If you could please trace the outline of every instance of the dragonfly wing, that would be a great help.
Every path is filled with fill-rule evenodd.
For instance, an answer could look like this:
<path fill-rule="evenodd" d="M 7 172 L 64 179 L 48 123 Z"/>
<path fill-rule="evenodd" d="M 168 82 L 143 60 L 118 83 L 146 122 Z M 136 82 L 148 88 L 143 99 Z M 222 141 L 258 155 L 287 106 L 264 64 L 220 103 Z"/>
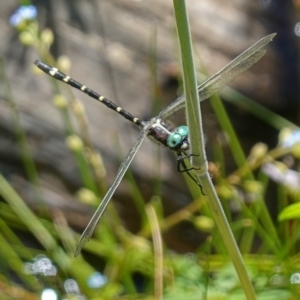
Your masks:
<path fill-rule="evenodd" d="M 264 48 L 276 35 L 276 32 L 263 38 L 242 53 L 228 64 L 221 70 L 206 80 L 198 87 L 199 95 L 199 100 L 202 101 L 206 99 L 215 93 L 221 90 L 236 77 L 248 69 L 265 55 L 266 51 Z M 185 107 L 185 96 L 183 95 L 176 100 L 160 112 L 159 117 L 165 118 L 172 114 L 176 111 Z"/>
<path fill-rule="evenodd" d="M 108 204 L 116 189 L 119 185 L 124 175 L 136 154 L 147 134 L 147 131 L 143 131 L 139 138 L 137 140 L 134 145 L 129 152 L 120 166 L 116 177 L 112 185 L 101 202 L 93 216 L 82 234 L 78 243 L 74 256 L 76 257 L 81 251 L 84 246 L 90 239 L 97 224 L 105 210 Z"/>

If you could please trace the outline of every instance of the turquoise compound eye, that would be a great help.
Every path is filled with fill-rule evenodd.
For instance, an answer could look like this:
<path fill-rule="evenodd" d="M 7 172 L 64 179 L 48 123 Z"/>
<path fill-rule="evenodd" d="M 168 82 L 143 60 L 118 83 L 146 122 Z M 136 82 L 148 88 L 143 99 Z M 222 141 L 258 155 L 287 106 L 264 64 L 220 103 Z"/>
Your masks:
<path fill-rule="evenodd" d="M 183 136 L 187 136 L 189 131 L 188 127 L 186 126 L 182 126 L 178 127 L 176 131 L 179 135 L 183 137 Z"/>
<path fill-rule="evenodd" d="M 167 143 L 168 147 L 173 148 L 177 147 L 180 142 L 181 142 L 182 136 L 180 134 L 176 133 L 171 133 L 173 134 L 170 134 L 167 140 Z"/>

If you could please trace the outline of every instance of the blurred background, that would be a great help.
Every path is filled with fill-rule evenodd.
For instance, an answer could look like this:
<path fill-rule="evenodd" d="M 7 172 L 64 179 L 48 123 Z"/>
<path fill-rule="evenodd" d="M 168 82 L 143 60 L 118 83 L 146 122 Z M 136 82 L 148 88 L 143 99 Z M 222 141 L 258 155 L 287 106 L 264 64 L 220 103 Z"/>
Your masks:
<path fill-rule="evenodd" d="M 79 1 L 75 0 L 18 2 L 0 0 L 1 43 L 0 48 L 3 75 L 0 84 L 0 168 L 3 177 L 37 216 L 71 228 L 81 234 L 97 206 L 83 203 L 84 195 L 90 195 L 78 170 L 78 162 L 66 144 L 66 125 L 61 112 L 53 103 L 55 85 L 49 76 L 37 74 L 33 62 L 41 57 L 37 48 L 20 41 L 20 27 L 18 23 L 19 6 L 32 4 L 36 9 L 36 15 L 30 22 L 37 22 L 39 33 L 50 28 L 55 39 L 49 48 L 54 62 L 65 55 L 71 63 L 70 76 L 98 92 L 141 119 L 148 120 L 182 94 L 179 57 L 172 1 L 102 0 Z M 189 0 L 187 4 L 194 47 L 196 70 L 208 76 L 213 75 L 234 58 L 257 41 L 268 34 L 277 32 L 277 37 L 267 46 L 268 52 L 259 62 L 235 80 L 230 86 L 236 90 L 296 125 L 299 121 L 299 1 L 269 0 L 252 1 L 240 0 Z M 116 211 L 110 215 L 118 214 L 124 227 L 134 234 L 140 231 L 143 220 L 132 193 L 137 187 L 145 204 L 158 195 L 161 201 L 165 217 L 172 215 L 192 202 L 199 190 L 189 184 L 177 170 L 176 157 L 166 149 L 161 149 L 146 139 L 129 169 L 134 178 L 126 177 L 113 197 Z M 122 160 L 139 135 L 135 127 L 117 114 L 77 91 L 71 90 L 72 95 L 84 105 L 89 140 L 96 153 L 100 153 L 103 163 L 103 170 L 97 174 L 92 173 L 99 193 L 103 195 L 113 181 Z M 270 148 L 277 147 L 279 128 L 275 128 L 240 106 L 224 101 L 227 112 L 246 156 L 255 144 L 264 143 Z M 224 175 L 227 176 L 237 168 L 226 141 L 226 136 L 220 127 L 209 101 L 204 101 L 202 109 L 207 144 L 206 148 L 209 162 L 214 162 L 216 145 L 223 151 L 224 163 Z M 182 222 L 170 227 L 164 234 L 164 241 L 170 249 L 183 254 L 196 251 L 209 234 L 199 231 L 192 222 Z M 22 128 L 39 180 L 38 191 L 28 176 L 24 154 L 20 149 L 20 139 L 16 138 L 16 123 Z M 27 247 L 37 250 L 45 247 L 27 230 L 22 230 L 22 222 L 15 226 L 6 212 L 1 214 L 2 221 L 9 225 Z M 44 265 L 44 270 L 53 269 L 52 263 L 44 255 L 27 264 L 30 274 L 43 274 L 32 270 L 34 263 Z M 87 258 L 96 270 L 103 271 L 105 258 L 95 258 L 96 253 L 88 253 Z M 7 271 L 7 277 L 18 283 L 27 281 L 2 261 L 2 268 Z M 274 220 L 278 214 L 271 209 L 275 202 L 272 194 L 266 193 L 265 199 Z M 185 124 L 184 109 L 170 120 L 177 125 Z M 74 291 L 78 283 L 67 282 L 78 299 L 84 299 L 84 293 L 79 297 Z M 34 299 L 32 295 L 13 298 L 8 299 Z M 70 95 L 70 89 L 59 85 L 66 95 Z M 76 113 L 69 118 L 73 123 L 76 118 Z M 80 132 L 80 123 L 73 126 Z M 11 90 L 11 97 L 8 91 L 8 82 Z M 28 261 L 33 252 L 26 256 Z"/>

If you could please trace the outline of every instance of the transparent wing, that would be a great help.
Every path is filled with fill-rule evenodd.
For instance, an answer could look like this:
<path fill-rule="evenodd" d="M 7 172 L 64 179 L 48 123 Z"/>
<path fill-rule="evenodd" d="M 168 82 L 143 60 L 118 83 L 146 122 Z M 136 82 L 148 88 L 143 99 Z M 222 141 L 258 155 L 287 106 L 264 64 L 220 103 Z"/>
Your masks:
<path fill-rule="evenodd" d="M 138 139 L 125 158 L 118 170 L 117 175 L 112 185 L 103 199 L 97 209 L 84 231 L 81 236 L 77 247 L 74 255 L 75 257 L 79 254 L 86 243 L 91 237 L 96 226 L 107 206 L 116 189 L 119 185 L 124 175 L 133 159 L 141 145 L 147 134 L 144 130 Z"/>
<path fill-rule="evenodd" d="M 215 93 L 221 90 L 236 77 L 240 74 L 245 71 L 264 56 L 267 50 L 263 49 L 276 35 L 276 32 L 263 38 L 242 53 L 228 64 L 221 70 L 217 73 L 209 78 L 205 81 L 198 87 L 199 95 L 199 100 L 202 101 L 206 99 Z M 185 96 L 183 95 L 161 111 L 159 115 L 160 118 L 165 118 L 172 114 L 176 111 L 185 107 Z"/>

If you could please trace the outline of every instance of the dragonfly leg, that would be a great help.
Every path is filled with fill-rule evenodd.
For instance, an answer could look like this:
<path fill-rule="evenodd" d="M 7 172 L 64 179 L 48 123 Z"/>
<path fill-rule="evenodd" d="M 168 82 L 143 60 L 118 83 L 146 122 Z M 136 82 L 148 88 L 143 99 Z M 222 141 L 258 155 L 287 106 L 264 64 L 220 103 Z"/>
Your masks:
<path fill-rule="evenodd" d="M 202 186 L 197 179 L 193 176 L 192 175 L 189 171 L 190 171 L 196 168 L 188 168 L 185 162 L 184 163 L 184 159 L 189 158 L 193 156 L 197 156 L 199 155 L 191 154 L 187 155 L 184 153 L 183 152 L 184 156 L 180 154 L 182 153 L 180 152 L 178 152 L 177 155 L 177 162 L 178 160 L 177 168 L 178 172 L 186 172 L 189 177 L 200 187 L 202 195 L 204 195 L 205 197 L 206 193 L 204 191 Z M 180 167 L 181 165 L 183 168 L 182 170 Z"/>
<path fill-rule="evenodd" d="M 198 156 L 200 155 L 192 154 L 186 155 L 184 152 L 184 156 L 180 154 L 183 152 L 179 152 L 178 154 L 177 152 L 177 171 L 180 172 L 187 172 L 191 170 L 195 170 L 195 168 L 191 167 L 192 168 L 188 168 L 184 161 L 184 160 L 193 156 Z M 182 170 L 180 167 L 181 165 L 183 168 Z"/>

